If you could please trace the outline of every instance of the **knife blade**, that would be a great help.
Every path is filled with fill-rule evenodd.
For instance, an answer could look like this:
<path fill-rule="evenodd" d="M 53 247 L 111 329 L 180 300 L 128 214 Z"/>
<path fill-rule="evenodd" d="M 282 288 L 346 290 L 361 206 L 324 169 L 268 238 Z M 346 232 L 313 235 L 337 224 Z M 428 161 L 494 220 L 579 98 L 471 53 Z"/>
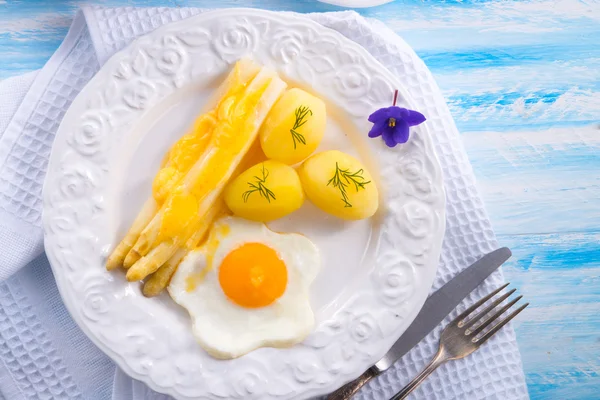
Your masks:
<path fill-rule="evenodd" d="M 389 350 L 384 357 L 357 379 L 348 383 L 329 395 L 326 399 L 333 400 L 348 399 L 370 380 L 386 370 L 411 349 L 428 334 L 472 291 L 512 255 L 510 249 L 503 247 L 487 254 L 458 274 L 428 298 L 414 321 Z"/>

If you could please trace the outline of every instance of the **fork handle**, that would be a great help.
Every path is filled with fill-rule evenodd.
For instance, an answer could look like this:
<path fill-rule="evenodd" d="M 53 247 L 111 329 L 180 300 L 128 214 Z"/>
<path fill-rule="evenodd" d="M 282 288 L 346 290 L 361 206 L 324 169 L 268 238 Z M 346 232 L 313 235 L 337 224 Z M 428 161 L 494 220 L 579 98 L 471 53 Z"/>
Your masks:
<path fill-rule="evenodd" d="M 326 400 L 346 400 L 351 399 L 356 392 L 374 377 L 377 376 L 377 372 L 372 369 L 374 368 L 370 368 L 361 375 L 361 376 L 354 380 L 346 384 L 338 389 L 327 396 Z"/>
<path fill-rule="evenodd" d="M 448 359 L 442 346 L 440 348 L 434 357 L 423 371 L 418 375 L 407 385 L 403 389 L 389 400 L 400 400 L 404 399 L 414 391 L 430 374 L 442 364 L 446 362 Z"/>

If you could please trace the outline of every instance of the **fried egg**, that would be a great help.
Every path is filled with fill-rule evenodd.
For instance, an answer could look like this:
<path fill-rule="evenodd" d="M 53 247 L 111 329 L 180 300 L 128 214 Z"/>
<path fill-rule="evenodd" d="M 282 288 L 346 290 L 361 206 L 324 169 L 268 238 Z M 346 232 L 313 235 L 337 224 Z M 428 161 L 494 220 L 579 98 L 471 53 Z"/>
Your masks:
<path fill-rule="evenodd" d="M 175 302 L 187 309 L 191 317 L 193 334 L 201 346 L 213 357 L 224 359 L 236 358 L 260 347 L 287 347 L 300 342 L 310 333 L 314 325 L 314 317 L 309 300 L 309 287 L 320 269 L 320 257 L 317 247 L 303 235 L 287 233 L 283 234 L 271 231 L 264 224 L 235 217 L 225 217 L 214 223 L 206 243 L 201 247 L 189 253 L 179 266 L 168 287 L 169 293 Z"/>

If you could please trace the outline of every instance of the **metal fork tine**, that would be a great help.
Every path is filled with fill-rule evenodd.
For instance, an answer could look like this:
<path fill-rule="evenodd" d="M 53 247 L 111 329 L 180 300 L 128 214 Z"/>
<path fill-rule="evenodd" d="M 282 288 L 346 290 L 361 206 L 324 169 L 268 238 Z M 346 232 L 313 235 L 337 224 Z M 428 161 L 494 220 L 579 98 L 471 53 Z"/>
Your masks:
<path fill-rule="evenodd" d="M 513 310 L 509 310 L 524 296 L 518 296 L 510 301 L 510 297 L 516 290 L 514 289 L 492 301 L 490 305 L 483 305 L 489 300 L 510 284 L 507 283 L 489 294 L 470 307 L 444 328 L 442 332 L 438 351 L 427 367 L 406 386 L 391 399 L 404 399 L 439 366 L 448 361 L 464 358 L 475 351 L 529 305 L 529 302 Z M 465 323 L 465 319 L 472 313 L 476 314 Z M 481 306 L 483 310 L 476 313 L 473 312 Z M 504 313 L 509 313 L 507 317 L 501 318 Z M 480 325 L 473 329 L 479 321 Z M 501 305 L 506 300 L 507 304 Z"/>
<path fill-rule="evenodd" d="M 475 338 L 471 340 L 477 343 L 482 344 L 484 343 L 497 332 L 505 325 L 527 307 L 531 303 L 526 303 L 513 312 L 508 316 L 497 324 L 487 332 L 480 338 L 476 340 Z"/>
<path fill-rule="evenodd" d="M 495 295 L 503 289 L 507 287 L 510 283 L 506 283 L 483 298 L 474 304 L 458 316 L 455 320 L 456 321 L 462 322 L 462 320 L 476 309 L 478 308 Z"/>
<path fill-rule="evenodd" d="M 517 290 L 513 288 L 512 290 L 501 296 L 494 301 L 494 302 L 471 318 L 467 323 L 461 323 L 459 322 L 458 326 L 468 328 L 474 324 L 487 314 L 493 309 L 501 303 Z"/>
<path fill-rule="evenodd" d="M 468 335 L 476 336 L 480 333 L 486 328 L 494 321 L 497 319 L 505 312 L 522 298 L 522 295 L 511 301 L 501 308 L 493 315 L 487 319 L 479 326 L 475 330 L 471 331 L 470 329 L 466 329 L 465 334 Z"/>

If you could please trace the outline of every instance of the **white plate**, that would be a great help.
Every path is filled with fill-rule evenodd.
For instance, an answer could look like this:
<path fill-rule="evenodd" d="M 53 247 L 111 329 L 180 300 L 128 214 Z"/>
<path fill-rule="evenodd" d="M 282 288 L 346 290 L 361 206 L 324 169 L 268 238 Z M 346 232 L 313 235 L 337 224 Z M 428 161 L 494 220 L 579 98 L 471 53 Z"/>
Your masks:
<path fill-rule="evenodd" d="M 394 0 L 318 0 L 321 2 L 327 3 L 339 6 L 350 8 L 365 8 L 372 7 L 388 3 Z"/>
<path fill-rule="evenodd" d="M 435 155 L 427 122 L 413 129 L 409 143 L 389 150 L 380 139 L 367 139 L 369 113 L 390 103 L 393 89 L 400 89 L 399 105 L 411 107 L 409 90 L 361 47 L 338 33 L 302 17 L 256 10 L 232 9 L 209 12 L 155 30 L 112 57 L 77 97 L 62 121 L 51 156 L 44 191 L 45 247 L 64 302 L 74 319 L 89 337 L 129 375 L 179 399 L 216 398 L 268 399 L 307 398 L 329 392 L 358 375 L 380 358 L 413 320 L 426 298 L 436 271 L 445 224 L 445 204 L 440 167 Z M 165 151 L 187 128 L 205 100 L 238 58 L 247 55 L 278 70 L 283 78 L 311 89 L 329 102 L 328 132 L 322 148 L 339 148 L 363 158 L 377 178 L 383 201 L 376 218 L 347 224 L 326 216 L 308 203 L 300 212 L 274 224 L 280 229 L 305 233 L 320 247 L 324 266 L 312 288 L 311 301 L 318 325 L 305 342 L 289 349 L 262 348 L 236 360 L 221 361 L 211 358 L 193 341 L 188 314 L 165 296 L 148 300 L 141 295 L 139 283 L 127 283 L 121 271 L 107 272 L 103 267 L 108 250 L 123 234 L 150 190 L 150 182 Z"/>

